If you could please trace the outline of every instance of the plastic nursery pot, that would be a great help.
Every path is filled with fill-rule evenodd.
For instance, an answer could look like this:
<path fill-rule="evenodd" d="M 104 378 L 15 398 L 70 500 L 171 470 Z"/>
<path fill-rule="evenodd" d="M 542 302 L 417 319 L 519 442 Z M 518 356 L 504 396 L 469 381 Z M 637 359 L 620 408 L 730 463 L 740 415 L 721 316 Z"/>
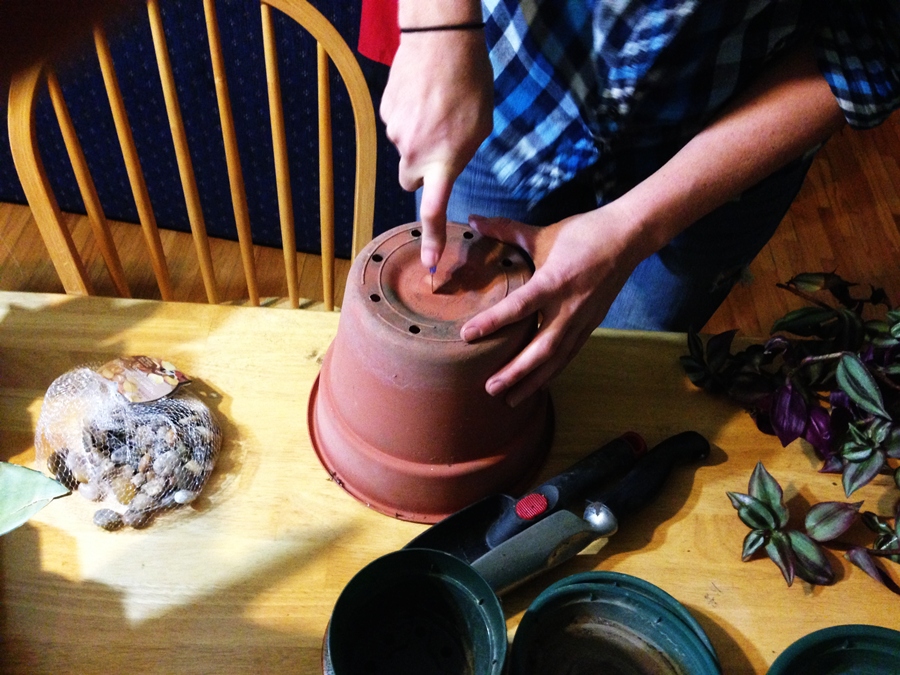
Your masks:
<path fill-rule="evenodd" d="M 623 675 L 719 675 L 721 671 L 717 656 L 702 628 L 683 606 L 658 587 L 631 576 L 612 572 L 588 572 L 570 576 L 552 585 L 539 595 L 524 614 L 514 638 L 510 659 L 510 675 L 562 675 L 568 673 L 615 673 Z"/>
<path fill-rule="evenodd" d="M 507 648 L 506 624 L 498 599 L 487 583 L 466 563 L 446 553 L 425 549 L 404 549 L 378 558 L 355 575 L 344 589 L 335 604 L 323 643 L 323 674 L 334 675 L 497 675 L 503 672 Z"/>
<path fill-rule="evenodd" d="M 523 489 L 542 464 L 552 440 L 552 408 L 547 391 L 538 392 L 514 408 L 485 392 L 486 379 L 501 368 L 529 342 L 536 329 L 536 316 L 506 327 L 485 338 L 467 344 L 459 335 L 465 321 L 497 303 L 531 277 L 531 264 L 519 249 L 482 236 L 466 226 L 448 222 L 446 249 L 434 278 L 420 263 L 420 228 L 415 223 L 392 229 L 373 240 L 354 261 L 347 282 L 337 334 L 327 352 L 310 397 L 309 430 L 318 456 L 337 484 L 374 509 L 401 519 L 432 523 L 489 494 Z"/>
<path fill-rule="evenodd" d="M 882 627 L 859 624 L 849 624 L 823 629 L 812 633 L 794 642 L 779 656 L 768 671 L 768 675 L 894 675 L 900 671 L 900 632 Z"/>

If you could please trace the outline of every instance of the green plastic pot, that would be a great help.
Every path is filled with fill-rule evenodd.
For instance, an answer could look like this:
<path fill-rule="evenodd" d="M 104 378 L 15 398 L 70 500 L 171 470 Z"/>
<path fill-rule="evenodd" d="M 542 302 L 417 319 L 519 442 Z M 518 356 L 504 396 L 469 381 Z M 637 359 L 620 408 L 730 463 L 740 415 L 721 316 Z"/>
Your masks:
<path fill-rule="evenodd" d="M 504 671 L 507 647 L 505 618 L 496 595 L 484 579 L 469 565 L 447 553 L 424 549 L 403 549 L 376 559 L 355 575 L 343 590 L 334 607 L 323 644 L 323 672 L 327 675 L 498 675 Z"/>
<path fill-rule="evenodd" d="M 559 675 L 572 672 L 611 672 L 638 675 L 720 675 L 721 669 L 715 651 L 701 627 L 685 608 L 672 597 L 654 585 L 632 576 L 611 572 L 589 572 L 570 576 L 552 585 L 539 595 L 526 611 L 517 630 L 510 655 L 510 675 Z"/>
<path fill-rule="evenodd" d="M 882 627 L 862 624 L 848 624 L 823 629 L 812 633 L 794 642 L 779 656 L 768 671 L 768 675 L 895 675 L 900 672 L 900 631 Z"/>

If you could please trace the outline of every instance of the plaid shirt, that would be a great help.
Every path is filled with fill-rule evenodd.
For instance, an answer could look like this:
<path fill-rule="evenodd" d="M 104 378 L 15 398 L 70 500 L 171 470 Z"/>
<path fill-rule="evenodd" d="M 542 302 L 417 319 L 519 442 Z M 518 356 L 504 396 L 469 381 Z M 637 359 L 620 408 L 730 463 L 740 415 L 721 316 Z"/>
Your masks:
<path fill-rule="evenodd" d="M 599 204 L 616 198 L 662 166 L 774 57 L 803 39 L 812 36 L 822 72 L 852 127 L 876 126 L 900 105 L 900 11 L 895 0 L 745 0 L 485 0 L 486 34 L 495 76 L 494 131 L 482 148 L 499 181 L 534 202 L 576 174 L 591 170 Z"/>

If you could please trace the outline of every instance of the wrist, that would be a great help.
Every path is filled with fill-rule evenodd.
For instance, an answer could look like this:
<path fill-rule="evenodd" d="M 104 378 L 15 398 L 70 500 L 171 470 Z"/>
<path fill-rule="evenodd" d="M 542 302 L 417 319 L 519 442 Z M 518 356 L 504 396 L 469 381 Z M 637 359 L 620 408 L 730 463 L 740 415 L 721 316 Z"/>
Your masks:
<path fill-rule="evenodd" d="M 632 268 L 667 244 L 669 239 L 664 232 L 664 229 L 641 199 L 629 192 L 602 207 L 598 211 L 602 216 L 603 238 L 617 241 L 621 256 Z"/>
<path fill-rule="evenodd" d="M 441 24 L 420 26 L 408 27 L 401 26 L 399 29 L 401 34 L 432 32 L 463 31 L 478 31 L 484 29 L 485 24 L 482 20 L 477 22 L 471 22 L 451 24 Z"/>

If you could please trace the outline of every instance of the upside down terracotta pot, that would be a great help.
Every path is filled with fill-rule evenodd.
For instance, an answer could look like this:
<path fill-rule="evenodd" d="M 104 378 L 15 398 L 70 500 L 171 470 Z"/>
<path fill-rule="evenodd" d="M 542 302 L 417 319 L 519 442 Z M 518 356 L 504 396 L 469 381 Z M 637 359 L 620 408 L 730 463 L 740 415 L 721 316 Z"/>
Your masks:
<path fill-rule="evenodd" d="M 537 327 L 536 316 L 506 327 L 485 338 L 467 344 L 460 336 L 461 327 L 469 318 L 500 301 L 530 278 L 531 264 L 517 248 L 483 237 L 467 226 L 448 222 L 447 245 L 434 279 L 420 263 L 420 228 L 416 222 L 393 229 L 374 239 L 354 260 L 347 282 L 337 334 L 326 355 L 309 400 L 309 429 L 316 452 L 335 482 L 368 506 L 391 516 L 421 522 L 434 522 L 489 494 L 524 488 L 542 463 L 552 439 L 552 408 L 547 391 L 540 391 L 513 408 L 485 392 L 485 382 L 528 343 Z"/>

